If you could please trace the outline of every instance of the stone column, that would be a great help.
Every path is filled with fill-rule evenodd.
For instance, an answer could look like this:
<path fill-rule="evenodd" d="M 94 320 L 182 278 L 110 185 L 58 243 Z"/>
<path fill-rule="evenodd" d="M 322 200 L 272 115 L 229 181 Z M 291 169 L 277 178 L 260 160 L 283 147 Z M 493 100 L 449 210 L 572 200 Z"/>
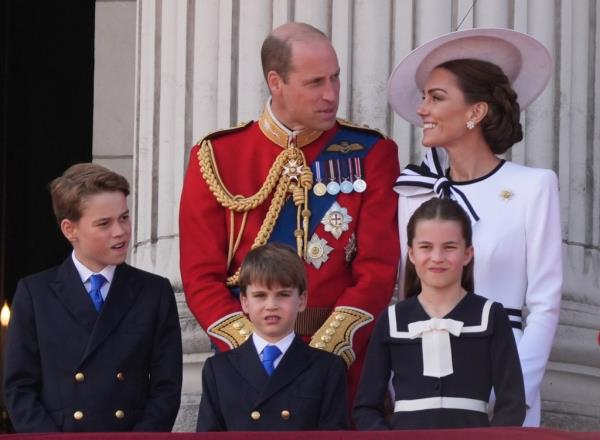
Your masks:
<path fill-rule="evenodd" d="M 195 429 L 195 421 L 201 393 L 201 369 L 204 359 L 210 354 L 210 342 L 187 308 L 183 293 L 179 269 L 178 220 L 179 199 L 186 162 L 186 153 L 193 142 L 193 113 L 205 105 L 193 105 L 201 101 L 214 111 L 205 113 L 202 117 L 215 114 L 212 100 L 206 100 L 205 93 L 210 95 L 215 76 L 209 67 L 198 77 L 198 85 L 208 83 L 208 90 L 199 87 L 192 92 L 191 86 L 194 78 L 193 59 L 196 54 L 193 50 L 196 35 L 200 37 L 202 29 L 196 34 L 193 26 L 196 16 L 196 1 L 140 0 L 137 4 L 137 25 L 134 148 L 134 158 L 132 210 L 134 218 L 132 264 L 143 269 L 168 277 L 175 289 L 182 330 L 184 374 L 181 408 L 174 431 L 191 431 Z M 209 9 L 211 2 L 197 2 Z M 204 130 L 209 127 L 198 124 L 199 129 Z"/>

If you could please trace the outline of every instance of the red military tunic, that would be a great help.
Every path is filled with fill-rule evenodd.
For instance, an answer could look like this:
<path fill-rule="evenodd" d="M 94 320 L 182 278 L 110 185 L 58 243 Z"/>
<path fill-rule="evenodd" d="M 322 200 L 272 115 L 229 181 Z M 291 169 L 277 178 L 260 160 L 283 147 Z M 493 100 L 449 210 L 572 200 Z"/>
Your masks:
<path fill-rule="evenodd" d="M 346 222 L 347 229 L 337 238 L 320 223 L 314 233 L 332 249 L 317 269 L 315 264 L 306 263 L 308 279 L 308 308 L 300 317 L 295 330 L 308 341 L 319 328 L 318 340 L 312 340 L 311 345 L 337 352 L 350 364 L 356 358 L 349 372 L 351 396 L 358 381 L 360 370 L 374 319 L 387 307 L 393 292 L 399 258 L 396 214 L 397 200 L 392 188 L 399 171 L 396 143 L 378 134 L 379 138 L 363 160 L 362 174 L 367 183 L 367 191 L 336 195 L 336 201 L 352 219 Z M 238 319 L 242 317 L 241 304 L 226 285 L 226 279 L 236 272 L 254 242 L 271 202 L 272 194 L 256 208 L 249 210 L 239 244 L 228 267 L 228 251 L 243 222 L 241 213 L 235 213 L 232 232 L 232 214 L 216 199 L 203 174 L 199 162 L 200 143 L 193 147 L 184 183 L 180 208 L 180 231 L 181 273 L 188 306 L 196 318 L 220 350 L 227 350 L 238 345 L 252 331 L 250 325 Z M 287 141 L 287 135 L 267 109 L 259 121 L 209 135 L 219 180 L 231 195 L 249 197 L 258 192 Z M 339 123 L 326 132 L 305 131 L 297 135 L 297 142 L 309 166 L 342 127 Z M 295 225 L 288 232 L 293 236 Z M 344 347 L 343 338 L 349 343 Z"/>

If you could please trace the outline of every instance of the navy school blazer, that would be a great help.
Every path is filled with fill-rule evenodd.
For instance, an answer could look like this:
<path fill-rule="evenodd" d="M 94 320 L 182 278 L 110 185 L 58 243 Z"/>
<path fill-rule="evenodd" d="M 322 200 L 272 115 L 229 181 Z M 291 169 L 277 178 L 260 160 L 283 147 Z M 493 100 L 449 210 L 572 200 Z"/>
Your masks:
<path fill-rule="evenodd" d="M 346 395 L 346 366 L 339 356 L 309 347 L 297 335 L 270 378 L 266 373 L 251 338 L 237 348 L 208 358 L 203 368 L 202 380 L 203 392 L 198 414 L 197 431 L 277 431 L 300 430 L 331 430 L 348 429 L 348 411 Z"/>
<path fill-rule="evenodd" d="M 70 256 L 59 266 L 25 278 L 19 282 L 13 302 L 6 351 L 4 390 L 5 402 L 16 432 L 86 431 L 171 431 L 180 405 L 182 377 L 182 351 L 180 325 L 173 291 L 168 279 L 122 264 L 117 267 L 109 292 L 100 314 L 96 311 Z"/>

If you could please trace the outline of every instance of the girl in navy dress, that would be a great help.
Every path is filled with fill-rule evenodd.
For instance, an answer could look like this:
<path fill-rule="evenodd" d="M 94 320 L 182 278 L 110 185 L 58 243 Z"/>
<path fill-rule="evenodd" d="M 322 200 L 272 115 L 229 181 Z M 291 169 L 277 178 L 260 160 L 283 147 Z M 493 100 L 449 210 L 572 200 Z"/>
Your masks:
<path fill-rule="evenodd" d="M 362 430 L 389 429 L 454 428 L 493 426 L 520 426 L 525 418 L 525 397 L 522 373 L 515 342 L 507 315 L 501 305 L 474 293 L 473 278 L 474 262 L 470 219 L 460 206 L 452 200 L 434 198 L 422 204 L 408 221 L 407 232 L 409 250 L 405 280 L 406 300 L 391 306 L 379 318 L 371 338 L 354 408 L 356 426 Z M 492 387 L 497 396 L 491 421 L 488 417 L 488 401 Z M 387 391 L 391 391 L 393 414 L 388 418 L 384 403 Z"/>

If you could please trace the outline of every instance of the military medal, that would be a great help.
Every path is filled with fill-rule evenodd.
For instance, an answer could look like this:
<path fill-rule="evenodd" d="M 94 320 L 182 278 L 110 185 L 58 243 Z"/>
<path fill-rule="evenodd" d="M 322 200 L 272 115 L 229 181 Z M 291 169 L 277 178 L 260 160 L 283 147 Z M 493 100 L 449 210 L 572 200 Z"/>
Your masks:
<path fill-rule="evenodd" d="M 351 262 L 356 254 L 357 250 L 356 240 L 356 236 L 355 233 L 352 233 L 350 238 L 347 244 L 344 248 L 345 256 L 345 258 L 347 262 Z"/>
<path fill-rule="evenodd" d="M 340 168 L 340 162 L 338 159 L 338 170 L 340 171 L 340 175 L 343 179 L 340 186 L 341 188 L 341 192 L 345 194 L 350 194 L 353 190 L 353 185 L 351 181 L 348 179 L 351 179 L 351 172 L 350 170 L 342 176 L 342 175 Z"/>
<path fill-rule="evenodd" d="M 309 242 L 308 241 L 306 256 L 306 261 L 311 264 L 317 269 L 319 269 L 323 263 L 327 261 L 329 254 L 333 251 L 332 247 L 328 245 L 326 240 L 319 238 L 317 234 L 314 234 Z"/>
<path fill-rule="evenodd" d="M 315 195 L 320 197 L 325 195 L 327 193 L 327 189 L 326 185 L 322 182 L 322 177 L 320 163 L 321 162 L 317 161 L 315 163 L 315 171 L 317 183 L 313 186 L 313 192 Z"/>
<path fill-rule="evenodd" d="M 288 176 L 289 179 L 298 182 L 298 177 L 302 174 L 303 165 L 299 164 L 297 160 L 289 160 L 287 164 L 283 166 L 283 174 Z"/>
<path fill-rule="evenodd" d="M 331 195 L 337 195 L 340 191 L 340 185 L 337 181 L 336 178 L 333 164 L 333 160 L 329 160 L 329 178 L 330 182 L 328 183 L 326 188 L 328 193 Z"/>
<path fill-rule="evenodd" d="M 353 183 L 353 187 L 355 191 L 361 193 L 365 191 L 367 187 L 367 185 L 366 181 L 362 179 L 362 173 L 360 160 L 359 156 L 354 158 L 355 172 L 355 176 L 356 178 Z"/>
<path fill-rule="evenodd" d="M 343 232 L 348 230 L 350 222 L 352 221 L 352 217 L 348 213 L 347 209 L 341 206 L 336 202 L 334 202 L 324 216 L 321 222 L 324 226 L 324 230 L 331 233 L 337 239 L 339 239 Z"/>

